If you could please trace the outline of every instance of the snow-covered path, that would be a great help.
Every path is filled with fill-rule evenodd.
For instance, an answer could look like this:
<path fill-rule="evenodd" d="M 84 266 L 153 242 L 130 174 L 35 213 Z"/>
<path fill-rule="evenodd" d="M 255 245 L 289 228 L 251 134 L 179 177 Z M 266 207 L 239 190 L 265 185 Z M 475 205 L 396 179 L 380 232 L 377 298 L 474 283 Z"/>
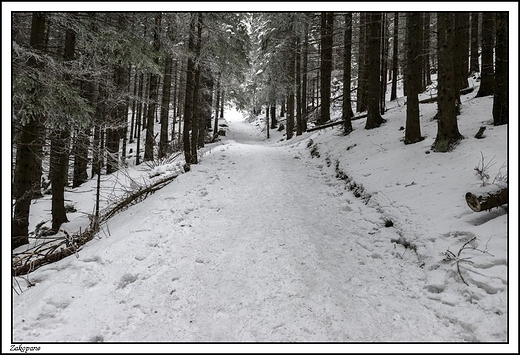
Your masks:
<path fill-rule="evenodd" d="M 425 275 L 420 266 L 406 259 L 415 257 L 412 251 L 403 256 L 389 240 L 393 236 L 377 213 L 357 199 L 317 160 L 306 156 L 296 140 L 292 147 L 264 142 L 254 127 L 239 120 L 229 120 L 228 142 L 215 148 L 186 174 L 182 175 L 156 194 L 112 219 L 102 238 L 84 247 L 77 258 L 71 257 L 41 269 L 34 275 L 37 286 L 24 291 L 24 302 L 14 302 L 14 341 L 93 341 L 220 342 L 251 341 L 255 342 L 360 341 L 458 341 L 471 340 L 464 327 L 440 316 L 423 295 Z"/>

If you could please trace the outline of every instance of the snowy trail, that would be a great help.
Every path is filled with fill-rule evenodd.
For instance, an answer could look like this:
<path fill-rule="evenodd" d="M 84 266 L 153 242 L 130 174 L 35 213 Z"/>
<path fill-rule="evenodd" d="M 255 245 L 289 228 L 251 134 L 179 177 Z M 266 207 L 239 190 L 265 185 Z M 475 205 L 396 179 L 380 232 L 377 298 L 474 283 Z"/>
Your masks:
<path fill-rule="evenodd" d="M 417 265 L 399 257 L 392 249 L 389 232 L 375 213 L 344 189 L 343 183 L 335 178 L 319 161 L 301 155 L 301 150 L 263 142 L 252 126 L 238 120 L 231 120 L 227 143 L 217 147 L 187 174 L 179 176 L 174 182 L 136 206 L 117 215 L 109 224 L 109 235 L 86 246 L 77 259 L 72 257 L 47 267 L 37 274 L 38 292 L 29 293 L 25 302 L 15 304 L 14 333 L 25 341 L 96 341 L 219 342 L 252 341 L 256 342 L 357 341 L 466 341 L 463 327 L 438 316 L 434 308 L 423 302 L 424 272 Z M 25 304 L 39 303 L 39 314 L 24 312 Z M 55 293 L 56 280 L 67 285 L 66 292 Z"/>

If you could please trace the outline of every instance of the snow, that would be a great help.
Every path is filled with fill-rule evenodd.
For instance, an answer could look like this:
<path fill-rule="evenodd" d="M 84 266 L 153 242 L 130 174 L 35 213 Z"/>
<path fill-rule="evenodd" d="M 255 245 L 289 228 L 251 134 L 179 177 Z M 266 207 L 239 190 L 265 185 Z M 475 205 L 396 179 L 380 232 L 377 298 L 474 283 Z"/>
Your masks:
<path fill-rule="evenodd" d="M 466 192 L 483 184 L 474 170 L 483 155 L 497 163 L 488 167 L 489 176 L 496 177 L 508 157 L 508 126 L 490 126 L 492 98 L 474 99 L 475 92 L 464 97 L 459 129 L 465 139 L 450 153 L 429 152 L 436 133 L 435 104 L 421 104 L 421 129 L 425 140 L 409 146 L 402 143 L 406 109 L 401 101 L 388 103 L 387 124 L 369 131 L 364 129 L 364 119 L 353 121 L 354 132 L 344 138 L 337 126 L 285 140 L 283 133 L 272 129 L 268 140 L 262 120 L 251 122 L 234 109 L 226 112 L 227 133 L 219 143 L 206 146 L 199 162 L 189 173 L 182 174 L 182 156 L 158 166 L 134 165 L 110 177 L 103 176 L 103 197 L 107 205 L 125 193 L 129 186 L 173 174 L 179 177 L 162 189 L 110 219 L 99 234 L 76 254 L 16 279 L 12 289 L 12 342 L 26 343 L 64 342 L 68 345 L 42 345 L 42 351 L 69 349 L 79 351 L 71 342 L 140 343 L 117 347 L 117 351 L 184 350 L 243 351 L 249 348 L 190 345 L 152 345 L 143 343 L 309 342 L 330 342 L 334 345 L 292 345 L 291 351 L 353 351 L 342 342 L 378 343 L 390 342 L 399 344 L 365 345 L 355 351 L 422 351 L 419 345 L 404 347 L 402 343 L 433 342 L 427 349 L 458 351 L 451 342 L 490 342 L 495 344 L 464 345 L 464 352 L 507 351 L 516 344 L 517 307 L 515 300 L 517 254 L 517 221 L 508 220 L 508 205 L 487 212 L 473 213 L 463 200 Z M 72 232 L 88 222 L 86 214 L 92 213 L 95 178 L 65 196 L 76 208 L 63 228 Z M 31 227 L 50 216 L 48 196 L 32 204 Z M 81 345 L 81 351 L 112 351 L 109 345 Z M 482 124 L 487 126 L 484 139 L 472 138 Z M 312 146 L 320 156 L 310 156 Z"/>

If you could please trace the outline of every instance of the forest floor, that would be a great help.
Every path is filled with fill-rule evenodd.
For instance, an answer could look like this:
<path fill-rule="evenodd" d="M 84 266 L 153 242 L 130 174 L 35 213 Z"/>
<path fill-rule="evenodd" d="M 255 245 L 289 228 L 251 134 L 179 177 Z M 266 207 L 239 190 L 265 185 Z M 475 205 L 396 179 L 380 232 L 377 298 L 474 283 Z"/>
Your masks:
<path fill-rule="evenodd" d="M 473 117 L 489 104 L 489 98 L 466 103 L 466 116 L 461 118 L 461 133 L 467 137 L 453 153 L 426 153 L 434 138 L 436 123 L 429 120 L 431 105 L 422 110 L 426 140 L 411 147 L 400 142 L 403 108 L 395 105 L 386 125 L 371 131 L 362 130 L 362 122 L 356 120 L 354 133 L 343 138 L 336 127 L 284 141 L 283 133 L 272 130 L 268 141 L 260 121 L 248 123 L 238 111 L 226 112 L 227 135 L 217 144 L 208 145 L 199 164 L 150 197 L 109 219 L 99 236 L 74 255 L 29 274 L 30 288 L 20 279 L 21 294 L 13 290 L 13 341 L 20 342 L 347 342 L 375 343 L 386 342 L 467 342 L 518 343 L 508 338 L 509 322 L 515 322 L 508 304 L 508 205 L 489 212 L 474 213 L 465 205 L 464 192 L 481 184 L 474 171 L 482 152 L 497 163 L 487 171 L 493 176 L 499 175 L 507 158 L 507 127 L 488 127 L 486 139 L 476 140 L 471 137 L 483 123 L 482 116 Z M 457 269 L 457 261 L 448 257 L 447 249 L 456 254 L 465 243 L 475 238 L 462 253 L 461 274 Z M 304 345 L 296 351 L 329 350 L 323 344 L 315 347 Z M 490 349 L 480 346 L 463 350 L 478 352 Z M 81 191 L 92 191 L 94 184 Z"/>

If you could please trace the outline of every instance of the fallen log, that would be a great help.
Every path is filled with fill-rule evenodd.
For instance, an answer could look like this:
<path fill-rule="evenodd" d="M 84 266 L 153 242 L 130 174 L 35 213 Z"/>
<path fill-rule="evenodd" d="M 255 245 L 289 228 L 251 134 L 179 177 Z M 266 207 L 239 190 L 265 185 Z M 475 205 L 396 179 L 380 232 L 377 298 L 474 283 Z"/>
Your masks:
<path fill-rule="evenodd" d="M 508 203 L 508 189 L 507 185 L 503 184 L 491 184 L 470 192 L 467 192 L 465 198 L 468 205 L 474 212 L 478 212 L 483 211 L 490 210 L 494 207 L 498 207 L 504 204 Z"/>
<path fill-rule="evenodd" d="M 345 123 L 344 122 L 344 120 L 339 120 L 337 121 L 331 122 L 317 126 L 310 128 L 307 129 L 306 132 L 310 132 L 326 128 L 331 127 Z M 367 117 L 367 113 L 352 117 L 351 120 L 352 121 Z"/>

